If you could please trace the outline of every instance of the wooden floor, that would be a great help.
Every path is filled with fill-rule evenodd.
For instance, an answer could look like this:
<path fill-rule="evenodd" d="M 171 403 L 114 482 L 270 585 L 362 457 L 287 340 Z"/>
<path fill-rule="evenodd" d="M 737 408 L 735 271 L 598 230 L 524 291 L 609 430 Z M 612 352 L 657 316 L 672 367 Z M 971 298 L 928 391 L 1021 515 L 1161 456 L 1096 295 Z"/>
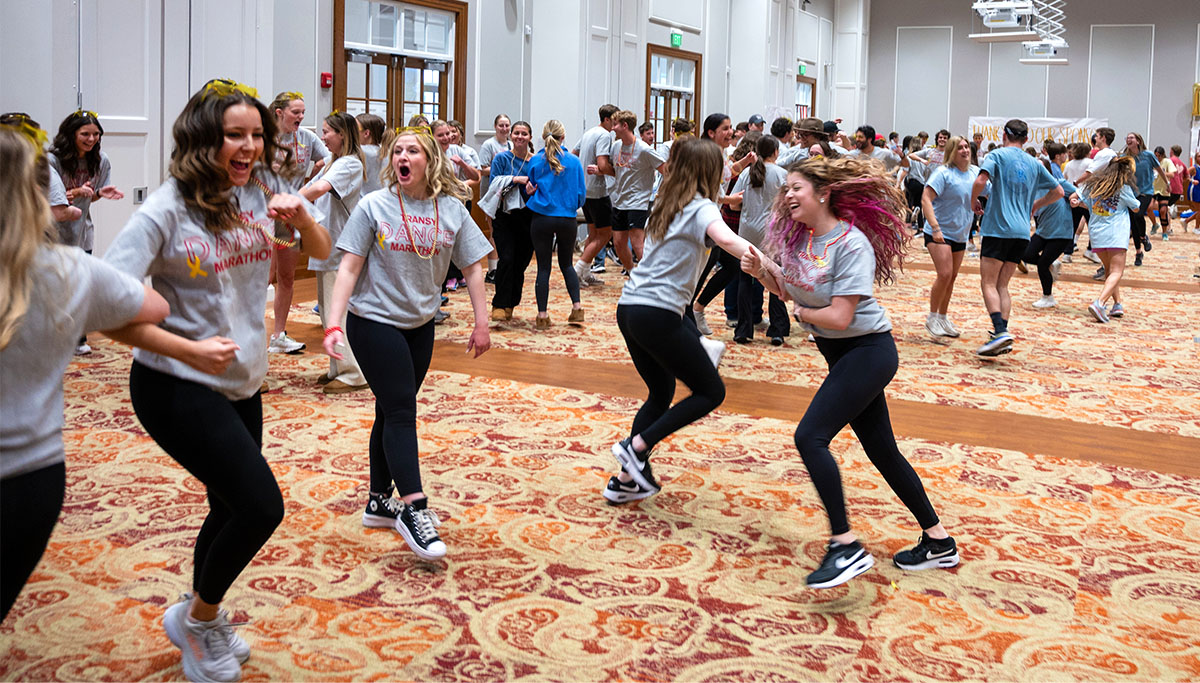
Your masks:
<path fill-rule="evenodd" d="M 893 399 L 888 400 L 897 436 L 993 447 L 1190 476 L 1200 476 L 1200 439 L 996 411 Z M 430 369 L 631 397 L 644 397 L 646 388 L 631 365 L 622 365 L 564 356 L 494 348 L 479 359 L 471 359 L 461 344 L 438 341 Z M 812 397 L 814 389 L 726 378 L 727 396 L 721 411 L 798 421 Z M 288 334 L 319 351 L 323 332 L 314 325 L 292 325 Z M 316 300 L 315 279 L 297 280 L 294 301 Z M 1142 286 L 1173 290 L 1176 283 L 1124 281 L 1123 286 Z"/>

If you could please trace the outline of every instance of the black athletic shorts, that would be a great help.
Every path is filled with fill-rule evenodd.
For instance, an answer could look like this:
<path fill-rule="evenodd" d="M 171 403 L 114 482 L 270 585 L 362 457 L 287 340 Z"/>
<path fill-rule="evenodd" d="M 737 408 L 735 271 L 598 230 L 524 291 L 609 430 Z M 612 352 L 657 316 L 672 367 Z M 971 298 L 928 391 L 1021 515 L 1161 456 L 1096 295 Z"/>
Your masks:
<path fill-rule="evenodd" d="M 981 240 L 980 258 L 990 258 L 1005 262 L 1017 263 L 1021 261 L 1029 242 L 1029 239 L 991 237 L 984 236 Z"/>
<path fill-rule="evenodd" d="M 648 210 L 625 209 L 626 210 L 613 208 L 612 213 L 612 227 L 614 231 L 625 231 L 633 229 L 639 229 L 644 230 L 648 216 Z"/>
<path fill-rule="evenodd" d="M 966 242 L 959 242 L 943 238 L 944 244 L 950 246 L 952 253 L 957 252 L 964 251 L 966 247 Z M 923 232 L 924 244 L 927 246 L 932 243 L 936 243 L 931 234 Z"/>
<path fill-rule="evenodd" d="M 583 207 L 583 211 L 586 222 L 593 225 L 597 228 L 603 229 L 612 227 L 612 207 L 609 197 L 602 197 L 598 198 L 586 198 Z"/>

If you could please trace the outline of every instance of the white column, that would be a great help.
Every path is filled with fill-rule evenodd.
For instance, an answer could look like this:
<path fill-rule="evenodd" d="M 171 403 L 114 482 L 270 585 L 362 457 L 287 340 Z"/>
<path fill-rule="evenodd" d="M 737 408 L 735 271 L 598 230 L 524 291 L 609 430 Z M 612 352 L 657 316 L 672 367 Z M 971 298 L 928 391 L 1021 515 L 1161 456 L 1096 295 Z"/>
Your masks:
<path fill-rule="evenodd" d="M 865 123 L 869 30 L 870 0 L 835 0 L 835 28 L 833 73 L 834 83 L 834 117 L 843 119 L 842 130 L 851 130 Z"/>

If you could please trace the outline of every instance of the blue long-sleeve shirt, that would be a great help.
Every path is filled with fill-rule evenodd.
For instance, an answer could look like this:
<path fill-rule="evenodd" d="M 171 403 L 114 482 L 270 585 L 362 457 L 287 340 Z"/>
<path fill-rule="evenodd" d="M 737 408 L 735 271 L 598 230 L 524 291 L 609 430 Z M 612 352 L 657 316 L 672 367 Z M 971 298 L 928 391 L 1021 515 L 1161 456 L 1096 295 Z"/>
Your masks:
<path fill-rule="evenodd" d="M 531 183 L 536 186 L 536 191 L 527 201 L 526 206 L 533 211 L 546 216 L 567 217 L 575 217 L 578 209 L 584 202 L 586 195 L 583 167 L 579 159 L 564 149 L 557 157 L 564 168 L 556 175 L 546 159 L 544 150 L 538 152 L 529 163 L 528 174 Z"/>

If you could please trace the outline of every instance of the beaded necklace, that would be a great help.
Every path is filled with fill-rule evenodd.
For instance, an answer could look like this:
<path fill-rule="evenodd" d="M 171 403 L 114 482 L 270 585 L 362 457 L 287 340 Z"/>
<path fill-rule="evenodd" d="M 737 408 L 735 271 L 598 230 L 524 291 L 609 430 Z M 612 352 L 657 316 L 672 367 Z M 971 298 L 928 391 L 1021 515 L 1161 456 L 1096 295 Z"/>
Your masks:
<path fill-rule="evenodd" d="M 625 168 L 631 166 L 636 146 L 636 139 L 633 145 L 628 147 L 623 144 L 621 150 L 618 154 L 615 164 L 619 167 Z"/>
<path fill-rule="evenodd" d="M 237 219 L 240 224 L 245 227 L 259 230 L 276 245 L 282 249 L 294 247 L 298 242 L 297 238 L 289 241 L 276 237 L 272 231 L 265 226 L 257 223 L 251 223 L 243 218 L 239 215 Z M 274 194 L 259 178 L 252 176 L 250 181 L 259 188 L 263 193 L 268 203 Z"/>
<path fill-rule="evenodd" d="M 403 200 L 403 190 L 398 187 L 397 192 L 403 221 L 410 245 L 414 253 L 423 260 L 430 260 L 436 251 L 440 238 L 440 217 L 437 198 L 433 198 L 435 213 L 435 231 L 430 249 L 427 253 L 423 254 L 418 250 L 413 236 L 412 229 L 407 216 Z"/>
<path fill-rule="evenodd" d="M 805 252 L 801 253 L 800 257 L 813 263 L 820 268 L 825 268 L 828 264 L 827 256 L 830 247 L 838 242 L 848 235 L 852 227 L 847 225 L 844 231 L 839 235 L 826 243 L 820 256 L 816 256 L 812 250 L 814 235 L 810 230 L 810 238 L 806 246 Z"/>

